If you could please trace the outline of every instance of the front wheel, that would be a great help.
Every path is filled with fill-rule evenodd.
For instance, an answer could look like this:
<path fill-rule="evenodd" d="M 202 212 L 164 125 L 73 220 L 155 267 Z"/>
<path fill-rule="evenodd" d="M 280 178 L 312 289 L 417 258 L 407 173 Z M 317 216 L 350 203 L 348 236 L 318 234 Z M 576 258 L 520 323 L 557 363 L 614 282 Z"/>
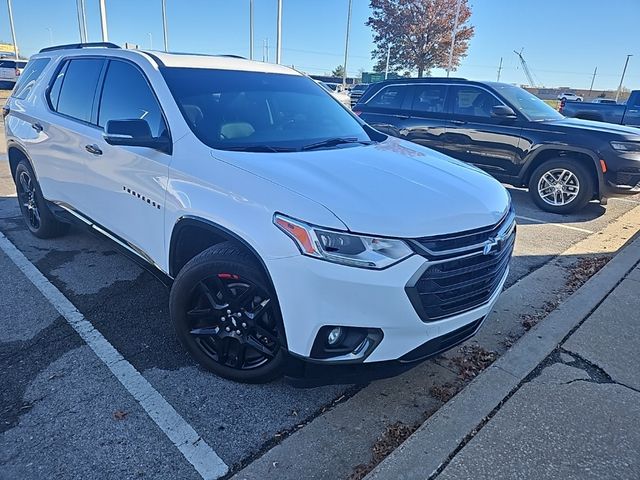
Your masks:
<path fill-rule="evenodd" d="M 567 158 L 558 158 L 544 163 L 535 169 L 531 176 L 529 184 L 529 192 L 535 204 L 542 209 L 549 212 L 560 214 L 572 213 L 581 209 L 593 198 L 594 188 L 594 180 L 588 169 L 576 160 Z"/>
<path fill-rule="evenodd" d="M 275 295 L 261 268 L 249 253 L 229 242 L 208 248 L 189 261 L 182 269 L 174 281 L 170 296 L 170 312 L 178 337 L 196 361 L 206 368 L 227 379 L 249 383 L 264 383 L 282 376 L 285 358 L 282 323 Z"/>

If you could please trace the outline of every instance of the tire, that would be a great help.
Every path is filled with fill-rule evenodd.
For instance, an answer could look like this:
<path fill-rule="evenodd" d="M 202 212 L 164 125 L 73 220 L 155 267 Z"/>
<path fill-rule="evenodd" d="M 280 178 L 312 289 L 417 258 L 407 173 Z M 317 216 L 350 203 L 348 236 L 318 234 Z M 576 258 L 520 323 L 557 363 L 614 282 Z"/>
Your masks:
<path fill-rule="evenodd" d="M 25 160 L 21 160 L 16 167 L 14 180 L 20 208 L 27 227 L 34 236 L 41 238 L 52 238 L 64 235 L 69 229 L 69 224 L 58 221 L 49 208 L 33 171 L 29 163 Z"/>
<path fill-rule="evenodd" d="M 275 294 L 263 270 L 250 253 L 230 241 L 210 247 L 194 257 L 181 269 L 173 284 L 170 295 L 170 313 L 178 338 L 194 359 L 205 368 L 224 378 L 243 383 L 266 383 L 282 376 L 286 355 L 283 326 Z"/>
<path fill-rule="evenodd" d="M 535 204 L 543 210 L 558 214 L 566 214 L 580 211 L 593 198 L 594 190 L 594 178 L 590 171 L 579 161 L 569 158 L 557 158 L 545 162 L 534 170 L 529 180 L 529 192 Z M 563 171 L 570 172 L 562 175 L 562 179 L 571 179 L 563 187 L 563 191 L 555 190 L 547 180 L 553 177 L 557 177 Z M 543 192 L 548 192 L 548 194 L 543 199 Z M 551 172 L 551 176 L 544 176 Z M 573 176 L 569 178 L 569 173 Z M 554 206 L 553 202 L 558 202 Z"/>

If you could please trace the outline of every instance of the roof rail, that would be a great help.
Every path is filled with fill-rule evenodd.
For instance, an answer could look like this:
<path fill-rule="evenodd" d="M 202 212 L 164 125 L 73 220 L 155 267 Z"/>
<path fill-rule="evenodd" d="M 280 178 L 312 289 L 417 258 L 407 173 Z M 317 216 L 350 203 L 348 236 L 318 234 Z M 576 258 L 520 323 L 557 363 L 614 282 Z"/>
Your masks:
<path fill-rule="evenodd" d="M 76 49 L 96 47 L 113 48 L 119 49 L 120 47 L 114 43 L 108 42 L 88 42 L 90 43 L 85 43 L 67 44 L 48 47 L 42 49 L 38 52 L 41 53 L 52 51 L 70 49 Z"/>

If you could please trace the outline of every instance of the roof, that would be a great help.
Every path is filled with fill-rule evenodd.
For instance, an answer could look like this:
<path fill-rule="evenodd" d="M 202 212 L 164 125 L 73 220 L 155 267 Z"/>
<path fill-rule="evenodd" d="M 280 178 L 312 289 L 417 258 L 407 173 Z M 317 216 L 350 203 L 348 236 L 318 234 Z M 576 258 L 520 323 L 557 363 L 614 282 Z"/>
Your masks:
<path fill-rule="evenodd" d="M 191 68 L 201 68 L 246 71 L 295 75 L 303 75 L 292 68 L 276 64 L 254 61 L 232 55 L 213 55 L 182 53 L 170 53 L 157 51 L 130 49 L 122 49 L 114 44 L 106 42 L 95 42 L 93 43 L 59 45 L 42 49 L 39 53 L 48 56 L 52 55 L 105 54 L 105 56 L 113 56 L 129 58 L 133 55 L 142 56 L 153 59 L 159 66 Z"/>
<path fill-rule="evenodd" d="M 248 60 L 240 57 L 224 55 L 206 55 L 182 53 L 170 53 L 155 51 L 142 51 L 161 61 L 167 67 L 204 68 L 230 70 L 250 71 L 270 73 L 276 73 L 294 75 L 302 75 L 294 69 L 284 66 L 270 63 Z"/>

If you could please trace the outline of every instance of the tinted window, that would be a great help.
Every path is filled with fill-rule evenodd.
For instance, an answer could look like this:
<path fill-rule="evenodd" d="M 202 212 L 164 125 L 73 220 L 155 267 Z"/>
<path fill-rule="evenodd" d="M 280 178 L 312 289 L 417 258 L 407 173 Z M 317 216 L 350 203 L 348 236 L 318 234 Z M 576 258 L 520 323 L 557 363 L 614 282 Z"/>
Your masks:
<path fill-rule="evenodd" d="M 488 83 L 503 97 L 518 111 L 524 114 L 530 120 L 537 121 L 561 119 L 563 116 L 545 102 L 522 88 L 510 85 L 498 83 Z"/>
<path fill-rule="evenodd" d="M 57 111 L 61 113 L 86 122 L 90 122 L 95 91 L 103 64 L 103 59 L 75 59 L 70 61 L 65 73 L 57 104 Z"/>
<path fill-rule="evenodd" d="M 0 68 L 16 68 L 16 62 L 12 60 L 1 60 L 0 63 Z"/>
<path fill-rule="evenodd" d="M 120 61 L 110 61 L 106 75 L 102 94 L 98 119 L 98 125 L 104 128 L 108 120 L 143 119 L 147 121 L 154 137 L 160 137 L 166 129 L 158 103 L 146 79 L 140 71 L 132 64 Z"/>
<path fill-rule="evenodd" d="M 36 81 L 40 76 L 45 67 L 49 64 L 50 59 L 46 58 L 41 58 L 30 61 L 19 78 L 18 79 L 12 95 L 17 98 L 21 99 L 25 98 L 34 85 Z"/>
<path fill-rule="evenodd" d="M 414 95 L 412 110 L 419 112 L 438 113 L 444 113 L 445 109 L 445 101 L 447 86 L 434 84 L 435 85 L 417 85 Z"/>
<path fill-rule="evenodd" d="M 502 104 L 497 98 L 486 90 L 474 87 L 455 87 L 453 97 L 453 113 L 456 115 L 480 117 L 491 117 L 491 111 L 493 107 Z"/>
<path fill-rule="evenodd" d="M 385 87 L 376 94 L 368 103 L 368 106 L 385 109 L 400 109 L 407 91 L 409 87 L 401 85 L 393 86 Z"/>
<path fill-rule="evenodd" d="M 60 92 L 64 78 L 65 73 L 69 62 L 65 62 L 56 75 L 48 95 L 50 105 L 53 110 L 57 110 L 59 97 Z"/>
<path fill-rule="evenodd" d="M 368 141 L 372 140 L 359 121 L 334 100 L 326 90 L 307 77 L 296 75 L 197 68 L 163 68 L 161 71 L 185 119 L 197 137 L 212 148 L 241 150 L 256 149 L 271 151 L 278 148 L 299 149 L 310 144 L 338 137 L 347 137 L 355 140 Z"/>

